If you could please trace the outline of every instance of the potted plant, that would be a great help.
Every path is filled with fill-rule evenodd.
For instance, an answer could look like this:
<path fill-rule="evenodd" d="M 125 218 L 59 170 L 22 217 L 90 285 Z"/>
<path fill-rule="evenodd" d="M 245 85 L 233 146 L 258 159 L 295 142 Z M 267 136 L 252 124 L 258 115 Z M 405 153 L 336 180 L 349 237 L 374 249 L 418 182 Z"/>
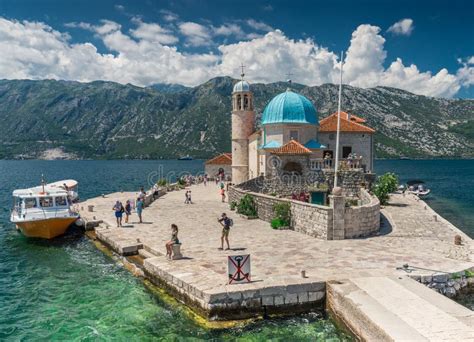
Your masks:
<path fill-rule="evenodd" d="M 230 203 L 230 210 L 233 211 L 235 210 L 237 206 L 237 202 L 233 201 Z"/>
<path fill-rule="evenodd" d="M 271 227 L 274 229 L 289 229 L 290 227 L 290 213 L 291 215 L 290 207 L 290 203 L 286 202 L 282 202 L 274 205 L 273 210 L 275 216 L 272 220 L 271 223 Z"/>
<path fill-rule="evenodd" d="M 241 216 L 248 219 L 254 219 L 258 218 L 257 210 L 255 201 L 253 196 L 246 194 L 245 196 L 241 198 L 237 206 L 237 213 Z"/>

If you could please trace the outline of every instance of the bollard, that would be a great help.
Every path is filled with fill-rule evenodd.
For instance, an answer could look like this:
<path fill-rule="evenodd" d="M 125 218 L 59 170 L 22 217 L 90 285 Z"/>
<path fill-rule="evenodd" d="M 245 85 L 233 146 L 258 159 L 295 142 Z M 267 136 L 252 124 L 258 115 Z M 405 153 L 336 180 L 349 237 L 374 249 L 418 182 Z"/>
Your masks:
<path fill-rule="evenodd" d="M 93 212 L 94 206 L 95 205 L 88 205 L 88 212 Z"/>
<path fill-rule="evenodd" d="M 138 244 L 139 243 L 141 242 L 139 238 L 136 239 Z"/>
<path fill-rule="evenodd" d="M 437 215 L 434 215 L 434 221 L 437 222 Z"/>
<path fill-rule="evenodd" d="M 425 206 L 424 209 L 427 210 L 427 206 Z"/>
<path fill-rule="evenodd" d="M 301 276 L 302 278 L 306 278 L 306 271 L 304 270 L 301 271 Z"/>
<path fill-rule="evenodd" d="M 454 244 L 457 245 L 461 245 L 462 241 L 461 236 L 459 235 L 455 235 L 454 240 Z"/>

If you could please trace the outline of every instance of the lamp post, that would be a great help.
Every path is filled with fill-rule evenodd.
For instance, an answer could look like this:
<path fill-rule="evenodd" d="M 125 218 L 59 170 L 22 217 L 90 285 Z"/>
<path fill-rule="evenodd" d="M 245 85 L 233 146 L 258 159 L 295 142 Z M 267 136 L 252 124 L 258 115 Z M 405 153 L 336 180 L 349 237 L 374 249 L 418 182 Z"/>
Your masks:
<path fill-rule="evenodd" d="M 340 122 L 341 108 L 342 90 L 342 86 L 343 64 L 343 53 L 341 50 L 341 58 L 340 77 L 339 90 L 338 107 L 337 122 L 336 143 L 336 151 L 335 164 L 334 183 L 334 187 L 335 189 L 338 185 L 338 181 L 339 161 L 339 151 L 340 129 Z"/>

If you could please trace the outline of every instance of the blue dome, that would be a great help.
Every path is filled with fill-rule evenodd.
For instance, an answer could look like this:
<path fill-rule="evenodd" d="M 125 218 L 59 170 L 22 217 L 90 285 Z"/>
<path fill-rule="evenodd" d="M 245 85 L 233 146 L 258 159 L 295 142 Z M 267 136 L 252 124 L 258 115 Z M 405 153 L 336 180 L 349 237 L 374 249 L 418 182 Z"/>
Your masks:
<path fill-rule="evenodd" d="M 250 91 L 250 86 L 248 82 L 243 80 L 235 84 L 233 88 L 233 92 L 237 92 Z"/>
<path fill-rule="evenodd" d="M 287 91 L 276 96 L 271 100 L 264 110 L 262 118 L 262 125 L 271 124 L 288 123 L 311 124 L 318 125 L 318 118 L 316 110 L 312 103 L 306 97 L 288 90 Z"/>

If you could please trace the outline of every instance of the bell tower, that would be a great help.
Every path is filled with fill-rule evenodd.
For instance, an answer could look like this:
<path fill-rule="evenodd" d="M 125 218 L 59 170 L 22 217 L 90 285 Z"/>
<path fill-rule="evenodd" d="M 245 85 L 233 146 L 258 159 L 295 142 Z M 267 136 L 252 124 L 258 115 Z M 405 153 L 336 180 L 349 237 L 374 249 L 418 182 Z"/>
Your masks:
<path fill-rule="evenodd" d="M 248 180 L 249 176 L 249 136 L 254 132 L 255 124 L 255 116 L 253 100 L 253 95 L 250 90 L 250 86 L 248 82 L 244 80 L 244 66 L 242 66 L 241 80 L 234 85 L 232 95 L 232 181 L 235 184 L 239 184 Z"/>

